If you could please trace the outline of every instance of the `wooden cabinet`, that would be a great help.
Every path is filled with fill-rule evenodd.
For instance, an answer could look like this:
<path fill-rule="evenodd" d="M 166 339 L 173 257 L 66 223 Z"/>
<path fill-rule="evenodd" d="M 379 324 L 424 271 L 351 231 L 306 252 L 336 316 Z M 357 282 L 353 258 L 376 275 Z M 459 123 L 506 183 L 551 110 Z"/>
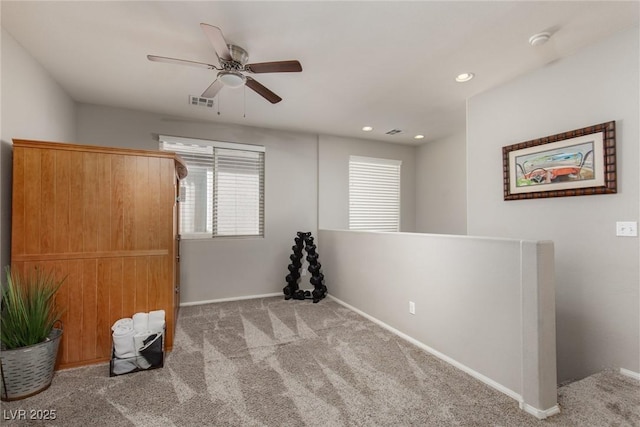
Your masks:
<path fill-rule="evenodd" d="M 24 270 L 40 265 L 66 279 L 55 300 L 66 309 L 62 319 L 64 329 L 58 361 L 59 369 L 104 361 L 110 359 L 111 339 L 111 325 L 118 319 L 131 316 L 137 312 L 164 309 L 166 313 L 166 344 L 168 351 L 172 348 L 179 301 L 179 273 L 177 205 L 178 176 L 186 175 L 186 168 L 177 156 L 169 152 L 132 150 L 36 141 L 13 140 L 13 177 L 11 263 L 13 269 Z"/>

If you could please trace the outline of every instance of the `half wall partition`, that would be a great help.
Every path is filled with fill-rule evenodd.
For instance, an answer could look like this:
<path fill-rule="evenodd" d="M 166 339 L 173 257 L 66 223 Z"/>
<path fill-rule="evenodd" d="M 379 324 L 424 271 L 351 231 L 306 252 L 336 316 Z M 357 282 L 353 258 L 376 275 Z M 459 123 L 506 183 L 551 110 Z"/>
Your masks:
<path fill-rule="evenodd" d="M 518 401 L 521 408 L 541 419 L 558 412 L 556 368 L 554 259 L 553 242 L 412 233 L 386 233 L 353 231 L 319 230 L 319 245 L 323 254 L 323 269 L 331 296 L 337 300 Z"/>

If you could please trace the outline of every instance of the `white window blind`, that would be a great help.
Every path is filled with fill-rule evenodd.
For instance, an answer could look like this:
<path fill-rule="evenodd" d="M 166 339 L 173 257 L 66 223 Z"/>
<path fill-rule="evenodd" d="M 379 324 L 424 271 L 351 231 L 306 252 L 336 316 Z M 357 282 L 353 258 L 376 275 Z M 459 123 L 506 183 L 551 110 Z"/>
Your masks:
<path fill-rule="evenodd" d="M 219 148 L 214 151 L 214 168 L 215 174 L 214 183 L 213 234 L 222 236 L 245 235 L 263 235 L 263 210 L 264 153 L 260 152 L 235 150 Z"/>
<path fill-rule="evenodd" d="M 264 236 L 264 147 L 251 145 L 173 137 L 160 136 L 160 149 L 176 152 L 184 159 L 189 171 L 187 176 L 180 184 L 180 233 L 187 238 L 192 237 L 242 236 Z"/>
<path fill-rule="evenodd" d="M 349 163 L 349 228 L 353 230 L 384 231 L 398 232 L 400 228 L 400 193 L 401 161 L 395 160 L 351 156 Z"/>

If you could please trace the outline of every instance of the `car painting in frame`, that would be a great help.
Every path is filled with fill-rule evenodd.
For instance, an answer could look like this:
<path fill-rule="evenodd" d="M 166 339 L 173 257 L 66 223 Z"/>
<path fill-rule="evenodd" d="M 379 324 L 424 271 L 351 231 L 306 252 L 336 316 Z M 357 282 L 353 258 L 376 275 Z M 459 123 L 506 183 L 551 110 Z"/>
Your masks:
<path fill-rule="evenodd" d="M 503 147 L 503 171 L 504 199 L 507 200 L 617 193 L 615 141 L 615 122 L 611 121 L 597 125 Z"/>

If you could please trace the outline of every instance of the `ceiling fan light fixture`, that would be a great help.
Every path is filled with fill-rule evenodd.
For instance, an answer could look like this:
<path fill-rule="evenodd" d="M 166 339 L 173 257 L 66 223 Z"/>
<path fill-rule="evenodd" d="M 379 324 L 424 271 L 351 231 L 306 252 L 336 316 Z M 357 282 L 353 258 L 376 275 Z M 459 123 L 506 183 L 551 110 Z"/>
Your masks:
<path fill-rule="evenodd" d="M 238 72 L 234 71 L 220 71 L 218 74 L 218 78 L 226 87 L 236 88 L 244 85 L 246 81 L 246 77 L 242 74 Z"/>

